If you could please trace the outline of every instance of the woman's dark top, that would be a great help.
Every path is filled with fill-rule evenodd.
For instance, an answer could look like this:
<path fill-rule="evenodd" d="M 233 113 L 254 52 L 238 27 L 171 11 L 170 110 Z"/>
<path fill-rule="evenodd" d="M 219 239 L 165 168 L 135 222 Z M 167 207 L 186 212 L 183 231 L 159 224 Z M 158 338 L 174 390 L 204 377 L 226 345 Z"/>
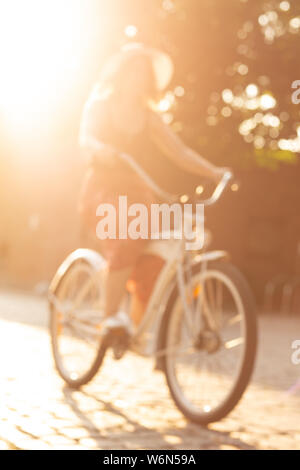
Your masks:
<path fill-rule="evenodd" d="M 119 152 L 129 154 L 135 161 L 159 186 L 168 191 L 177 191 L 171 181 L 176 179 L 176 174 L 182 173 L 170 159 L 165 156 L 167 152 L 177 151 L 176 146 L 177 140 L 169 142 L 164 136 L 160 136 L 160 125 L 155 130 L 155 119 L 162 119 L 152 111 L 147 109 L 147 115 L 146 122 L 142 130 L 130 137 L 115 126 L 112 119 L 110 98 L 103 99 L 94 94 L 90 98 L 85 107 L 81 124 L 80 135 L 81 139 L 90 138 L 95 139 L 98 143 L 108 144 L 113 147 Z M 116 171 L 122 169 L 126 164 L 121 159 L 117 159 L 117 166 Z M 102 162 L 96 166 L 101 171 Z M 159 139 L 163 141 L 163 145 L 158 145 Z M 152 137 L 158 135 L 158 140 Z M 107 163 L 103 161 L 104 168 Z"/>

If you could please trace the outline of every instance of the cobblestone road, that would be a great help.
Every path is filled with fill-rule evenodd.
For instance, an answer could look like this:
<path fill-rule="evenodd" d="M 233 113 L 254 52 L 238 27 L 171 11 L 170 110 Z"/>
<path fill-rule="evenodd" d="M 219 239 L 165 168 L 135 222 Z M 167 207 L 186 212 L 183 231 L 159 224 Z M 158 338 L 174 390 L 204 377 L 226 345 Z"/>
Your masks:
<path fill-rule="evenodd" d="M 65 387 L 53 368 L 47 329 L 47 309 L 44 301 L 27 295 L 3 292 L 0 296 L 0 349 L 1 355 L 0 380 L 1 384 L 0 417 L 0 449 L 196 449 L 296 449 L 300 449 L 300 394 L 288 397 L 285 392 L 300 376 L 300 367 L 291 363 L 291 341 L 300 338 L 300 319 L 263 316 L 260 321 L 260 347 L 256 370 L 252 383 L 239 406 L 223 421 L 204 428 L 188 423 L 176 409 L 170 397 L 162 374 L 153 371 L 152 361 L 128 354 L 121 362 L 115 363 L 109 357 L 95 380 L 80 391 L 71 391 Z"/>

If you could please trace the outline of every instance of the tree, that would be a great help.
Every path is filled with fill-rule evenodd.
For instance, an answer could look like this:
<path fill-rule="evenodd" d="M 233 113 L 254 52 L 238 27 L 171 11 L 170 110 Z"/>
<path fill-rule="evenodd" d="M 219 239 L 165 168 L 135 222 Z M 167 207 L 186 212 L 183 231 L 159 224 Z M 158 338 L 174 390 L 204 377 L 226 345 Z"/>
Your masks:
<path fill-rule="evenodd" d="M 300 106 L 292 103 L 292 82 L 300 78 L 298 74 L 298 45 L 300 29 L 300 6 L 297 0 L 286 1 L 270 0 L 255 2 L 244 0 L 163 0 L 160 6 L 159 21 L 160 45 L 168 49 L 176 63 L 175 88 L 175 104 L 165 118 L 196 148 L 217 163 L 240 167 L 248 167 L 255 164 L 277 168 L 279 162 L 296 162 L 296 153 L 300 151 L 300 131 L 298 138 L 297 130 L 300 125 Z M 174 99 L 170 93 L 167 98 L 173 103 Z"/>

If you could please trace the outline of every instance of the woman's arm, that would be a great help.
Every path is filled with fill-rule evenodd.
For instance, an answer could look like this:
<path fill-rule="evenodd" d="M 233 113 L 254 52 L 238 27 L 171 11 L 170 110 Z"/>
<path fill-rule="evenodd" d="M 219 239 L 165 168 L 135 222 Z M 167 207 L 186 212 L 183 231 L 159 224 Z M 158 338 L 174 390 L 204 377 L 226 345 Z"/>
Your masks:
<path fill-rule="evenodd" d="M 153 112 L 151 112 L 150 119 L 150 126 L 152 138 L 170 160 L 184 170 L 191 173 L 210 178 L 215 181 L 219 182 L 226 169 L 215 166 L 202 157 L 195 151 L 188 147 L 169 126 L 164 123 L 160 116 Z"/>
<path fill-rule="evenodd" d="M 117 154 L 116 150 L 111 146 L 102 142 L 92 135 L 84 134 L 79 136 L 79 142 L 81 148 L 82 148 L 86 156 L 87 164 L 90 165 L 96 165 L 99 163 L 112 164 Z"/>

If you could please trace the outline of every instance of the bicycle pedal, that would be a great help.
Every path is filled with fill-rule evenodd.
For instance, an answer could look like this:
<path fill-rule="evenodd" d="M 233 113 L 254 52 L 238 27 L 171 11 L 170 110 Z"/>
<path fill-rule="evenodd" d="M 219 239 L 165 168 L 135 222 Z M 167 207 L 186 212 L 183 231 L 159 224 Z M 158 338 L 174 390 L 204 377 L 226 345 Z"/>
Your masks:
<path fill-rule="evenodd" d="M 117 346 L 113 346 L 112 351 L 113 349 L 113 355 L 115 360 L 120 360 L 124 355 L 128 348 L 126 347 L 122 347 L 119 345 L 115 345 Z"/>
<path fill-rule="evenodd" d="M 130 335 L 123 329 L 118 329 L 111 331 L 106 338 L 106 346 L 112 348 L 114 358 L 119 361 L 124 355 L 127 350 L 128 350 L 130 342 Z"/>

